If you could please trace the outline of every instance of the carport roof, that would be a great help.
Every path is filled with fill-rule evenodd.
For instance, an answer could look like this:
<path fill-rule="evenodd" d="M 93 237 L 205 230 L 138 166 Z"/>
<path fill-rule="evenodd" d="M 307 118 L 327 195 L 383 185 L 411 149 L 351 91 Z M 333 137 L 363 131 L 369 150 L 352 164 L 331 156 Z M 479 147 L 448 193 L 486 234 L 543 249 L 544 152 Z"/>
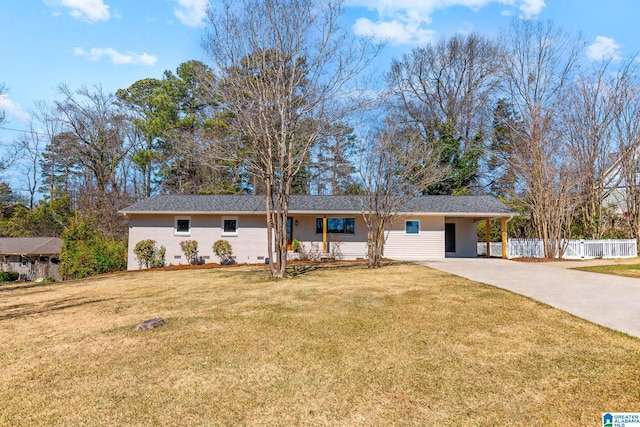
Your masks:
<path fill-rule="evenodd" d="M 207 213 L 228 214 L 250 214 L 265 213 L 265 196 L 245 195 L 156 195 L 136 203 L 119 211 L 124 214 L 203 214 Z M 493 196 L 420 196 L 412 198 L 400 211 L 401 214 L 430 214 L 450 216 L 478 216 L 483 217 L 496 216 L 514 216 L 516 213 Z M 348 214 L 361 213 L 366 205 L 366 198 L 362 196 L 327 196 L 291 195 L 289 214 Z"/>

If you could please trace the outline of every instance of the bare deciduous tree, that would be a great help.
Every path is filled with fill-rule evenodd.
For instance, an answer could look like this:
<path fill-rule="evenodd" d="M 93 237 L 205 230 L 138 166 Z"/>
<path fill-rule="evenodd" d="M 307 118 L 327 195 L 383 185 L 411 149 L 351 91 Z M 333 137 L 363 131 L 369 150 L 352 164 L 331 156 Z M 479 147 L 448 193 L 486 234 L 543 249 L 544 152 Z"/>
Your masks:
<path fill-rule="evenodd" d="M 24 183 L 29 196 L 29 210 L 33 209 L 39 182 L 40 172 L 39 167 L 44 146 L 43 135 L 36 131 L 33 122 L 30 125 L 30 131 L 19 138 L 16 142 L 16 148 L 17 158 L 23 159 L 20 165 L 23 171 Z"/>
<path fill-rule="evenodd" d="M 617 141 L 618 157 L 615 174 L 616 179 L 613 191 L 618 191 L 622 193 L 616 202 L 623 210 L 623 221 L 626 226 L 628 233 L 640 242 L 640 80 L 635 73 L 626 74 L 626 78 L 622 85 L 624 89 L 620 93 L 620 108 L 614 120 L 615 132 Z"/>
<path fill-rule="evenodd" d="M 577 171 L 563 140 L 559 122 L 561 109 L 566 101 L 567 87 L 575 70 L 575 64 L 584 45 L 578 40 L 573 40 L 551 23 L 517 20 L 502 38 L 506 50 L 501 62 L 503 79 L 507 97 L 519 119 L 518 126 L 509 130 L 513 146 L 507 159 L 514 173 L 523 187 L 525 203 L 531 212 L 538 235 L 545 243 L 545 257 L 552 257 L 562 253 L 561 239 L 569 235 L 571 222 L 578 202 L 576 191 L 577 181 Z"/>
<path fill-rule="evenodd" d="M 56 102 L 56 119 L 60 122 L 62 133 L 56 136 L 66 135 L 66 138 L 55 138 L 51 141 L 65 144 L 64 149 L 67 153 L 72 155 L 75 163 L 79 167 L 76 171 L 83 185 L 79 192 L 80 207 L 97 212 L 100 216 L 99 221 L 105 232 L 115 236 L 121 232 L 123 221 L 118 211 L 128 200 L 125 196 L 126 185 L 123 181 L 121 171 L 123 159 L 127 156 L 130 147 L 124 131 L 127 124 L 125 117 L 116 105 L 114 96 L 103 92 L 101 87 L 97 87 L 92 90 L 84 87 L 74 92 L 65 85 L 60 86 L 62 100 Z"/>
<path fill-rule="evenodd" d="M 3 155 L 0 159 L 0 172 L 4 171 L 8 167 L 9 163 L 9 156 L 7 155 Z M 7 93 L 7 88 L 3 82 L 0 82 L 0 96 L 1 96 Z M 4 122 L 6 117 L 4 109 L 0 109 L 0 124 L 1 126 Z"/>
<path fill-rule="evenodd" d="M 64 144 L 59 144 L 56 140 L 60 138 L 64 138 L 61 121 L 58 119 L 55 107 L 43 101 L 37 101 L 34 116 L 43 129 L 47 143 L 40 155 L 41 186 L 39 190 L 48 200 L 53 200 L 63 195 L 68 193 L 68 184 L 69 175 L 67 167 L 70 161 L 71 153 L 63 153 L 64 149 Z"/>
<path fill-rule="evenodd" d="M 414 49 L 399 60 L 394 60 L 388 77 L 392 98 L 398 114 L 403 115 L 422 131 L 424 138 L 432 140 L 440 145 L 441 163 L 451 165 L 450 181 L 437 192 L 444 193 L 468 192 L 477 180 L 484 139 L 490 136 L 493 102 L 499 80 L 498 69 L 499 48 L 495 42 L 475 34 L 457 35 L 433 45 Z"/>
<path fill-rule="evenodd" d="M 624 81 L 625 70 L 614 74 L 611 61 L 603 62 L 589 74 L 581 74 L 569 86 L 564 108 L 561 114 L 563 134 L 568 145 L 572 163 L 577 167 L 579 180 L 578 184 L 581 196 L 580 210 L 585 237 L 599 240 L 605 231 L 603 218 L 604 212 L 602 203 L 607 183 L 618 168 L 618 162 L 615 158 L 617 154 L 617 144 L 613 143 L 613 121 L 618 114 L 622 87 L 620 83 Z"/>
<path fill-rule="evenodd" d="M 388 126 L 372 135 L 361 149 L 363 156 L 360 163 L 360 173 L 364 194 L 362 201 L 363 216 L 368 230 L 367 247 L 368 268 L 379 268 L 384 251 L 385 233 L 394 222 L 400 210 L 412 199 L 430 186 L 439 182 L 447 176 L 449 169 L 440 164 L 434 144 L 426 142 L 417 129 L 403 129 Z"/>
<path fill-rule="evenodd" d="M 6 87 L 3 82 L 0 82 L 0 96 L 4 95 L 7 91 Z M 2 124 L 4 122 L 5 118 L 5 111 L 2 109 L 0 109 L 0 124 Z"/>
<path fill-rule="evenodd" d="M 233 116 L 231 124 L 238 138 L 225 138 L 220 145 L 219 154 L 234 159 L 239 152 L 244 154 L 244 166 L 264 187 L 267 219 L 268 247 L 270 265 L 272 277 L 285 277 L 287 252 L 286 224 L 292 183 L 307 162 L 309 150 L 318 137 L 369 101 L 363 92 L 365 86 L 356 84 L 356 80 L 380 48 L 365 41 L 355 42 L 339 24 L 341 9 L 339 2 L 330 1 L 318 3 L 310 0 L 241 0 L 225 1 L 221 8 L 209 10 L 209 33 L 205 43 L 216 81 L 211 84 L 214 99 Z"/>

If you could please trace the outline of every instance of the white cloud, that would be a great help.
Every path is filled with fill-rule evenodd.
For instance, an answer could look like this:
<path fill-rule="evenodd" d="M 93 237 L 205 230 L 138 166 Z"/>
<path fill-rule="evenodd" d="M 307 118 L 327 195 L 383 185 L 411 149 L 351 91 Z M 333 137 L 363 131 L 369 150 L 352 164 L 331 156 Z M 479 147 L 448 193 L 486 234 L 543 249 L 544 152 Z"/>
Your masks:
<path fill-rule="evenodd" d="M 111 16 L 108 5 L 104 4 L 103 0 L 47 0 L 47 4 L 55 6 L 65 7 L 69 9 L 69 14 L 74 17 L 83 21 L 92 23 L 103 20 L 108 20 Z"/>
<path fill-rule="evenodd" d="M 544 0 L 522 0 L 521 4 L 520 4 L 519 8 L 522 12 L 523 17 L 527 17 L 528 18 L 533 17 L 540 14 L 542 10 L 546 5 Z"/>
<path fill-rule="evenodd" d="M 149 66 L 154 65 L 158 59 L 156 56 L 145 53 L 139 54 L 132 52 L 121 53 L 112 48 L 92 48 L 88 50 L 76 46 L 73 51 L 74 55 L 78 56 L 85 57 L 92 61 L 97 61 L 101 60 L 103 56 L 109 57 L 112 63 L 119 65 L 122 64 L 139 64 Z"/>
<path fill-rule="evenodd" d="M 545 6 L 545 0 L 347 0 L 346 6 L 365 8 L 377 12 L 377 19 L 359 18 L 352 28 L 357 35 L 373 35 L 380 39 L 388 39 L 391 43 L 406 44 L 422 44 L 433 39 L 435 32 L 427 27 L 432 23 L 432 16 L 434 12 L 456 6 L 469 8 L 476 11 L 491 4 L 498 4 L 519 9 L 523 17 L 532 17 L 539 14 Z M 503 10 L 502 14 L 510 14 L 512 12 Z"/>
<path fill-rule="evenodd" d="M 588 46 L 586 54 L 588 59 L 593 61 L 610 60 L 616 61 L 621 59 L 619 52 L 620 47 L 614 39 L 602 36 L 597 36 L 594 43 Z"/>
<path fill-rule="evenodd" d="M 174 14 L 182 24 L 192 27 L 199 27 L 204 26 L 204 21 L 209 4 L 208 0 L 176 0 L 178 7 L 174 8 Z"/>
<path fill-rule="evenodd" d="M 397 44 L 425 44 L 432 41 L 435 33 L 433 30 L 418 28 L 412 22 L 400 22 L 396 20 L 384 22 L 383 21 L 375 22 L 365 18 L 359 18 L 353 26 L 354 33 L 359 36 L 371 36 L 379 40 L 388 40 Z"/>
<path fill-rule="evenodd" d="M 4 111 L 6 115 L 6 119 L 11 118 L 17 119 L 22 122 L 26 122 L 30 119 L 30 115 L 22 109 L 20 104 L 12 100 L 5 94 L 0 95 L 0 110 Z"/>

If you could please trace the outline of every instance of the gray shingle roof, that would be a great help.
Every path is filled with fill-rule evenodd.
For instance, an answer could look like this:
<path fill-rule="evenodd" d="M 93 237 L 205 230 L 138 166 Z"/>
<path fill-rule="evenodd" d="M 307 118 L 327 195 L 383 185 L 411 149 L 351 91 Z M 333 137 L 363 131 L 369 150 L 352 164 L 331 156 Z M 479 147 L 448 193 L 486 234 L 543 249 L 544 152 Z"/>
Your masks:
<path fill-rule="evenodd" d="M 62 244 L 62 240 L 54 237 L 20 237 L 16 238 L 0 238 L 0 255 L 59 255 Z"/>
<path fill-rule="evenodd" d="M 265 197 L 249 195 L 157 195 L 138 202 L 120 211 L 125 214 L 156 213 L 176 213 L 180 214 L 215 213 L 239 214 L 244 213 L 265 213 Z M 512 216 L 516 213 L 492 196 L 422 196 L 413 198 L 400 212 L 405 213 L 477 214 L 482 215 L 494 214 Z M 362 196 L 318 196 L 299 195 L 291 196 L 289 213 L 361 213 L 364 200 Z"/>

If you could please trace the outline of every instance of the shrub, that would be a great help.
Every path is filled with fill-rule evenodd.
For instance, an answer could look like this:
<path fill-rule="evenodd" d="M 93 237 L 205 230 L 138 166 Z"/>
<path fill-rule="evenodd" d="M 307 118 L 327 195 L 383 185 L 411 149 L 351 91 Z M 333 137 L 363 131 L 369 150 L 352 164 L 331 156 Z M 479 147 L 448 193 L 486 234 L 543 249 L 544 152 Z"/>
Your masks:
<path fill-rule="evenodd" d="M 104 240 L 101 250 L 97 251 L 96 256 L 97 268 L 100 273 L 119 271 L 126 270 L 127 266 L 127 247 L 125 242 L 121 240 Z"/>
<path fill-rule="evenodd" d="M 220 263 L 224 265 L 236 263 L 232 257 L 232 245 L 228 241 L 224 240 L 217 240 L 213 245 L 213 250 L 220 260 Z"/>
<path fill-rule="evenodd" d="M 63 242 L 60 254 L 60 274 L 65 279 L 78 279 L 92 275 L 115 271 L 124 270 L 126 266 L 127 249 L 124 241 L 106 237 L 104 233 L 96 226 L 94 218 L 86 216 L 77 216 L 72 219 L 62 236 Z"/>
<path fill-rule="evenodd" d="M 153 268 L 157 268 L 164 267 L 165 265 L 165 261 L 166 249 L 164 246 L 160 246 L 160 247 L 157 252 L 157 254 L 154 260 L 153 261 L 152 266 Z"/>
<path fill-rule="evenodd" d="M 19 278 L 19 273 L 14 271 L 10 271 L 6 272 L 0 272 L 0 283 L 7 282 L 17 281 Z"/>
<path fill-rule="evenodd" d="M 312 242 L 307 250 L 307 248 L 305 245 L 301 245 L 298 259 L 306 261 L 313 260 L 320 260 L 322 252 L 320 245 L 318 243 Z"/>
<path fill-rule="evenodd" d="M 298 252 L 301 250 L 302 246 L 300 241 L 296 239 L 294 239 L 292 243 L 292 248 L 294 252 Z"/>
<path fill-rule="evenodd" d="M 155 240 L 150 239 L 146 239 L 138 242 L 135 246 L 133 251 L 136 256 L 139 263 L 140 267 L 152 268 L 163 267 L 165 263 L 165 258 L 166 250 L 164 246 L 162 246 L 158 249 L 155 245 Z"/>
<path fill-rule="evenodd" d="M 341 251 L 341 243 L 336 241 L 337 242 L 332 242 L 330 246 L 330 251 L 329 258 L 335 260 L 341 260 L 343 259 L 343 255 Z"/>
<path fill-rule="evenodd" d="M 198 264 L 198 242 L 194 240 L 186 240 L 180 242 L 180 246 L 182 251 L 186 258 L 189 264 Z"/>

